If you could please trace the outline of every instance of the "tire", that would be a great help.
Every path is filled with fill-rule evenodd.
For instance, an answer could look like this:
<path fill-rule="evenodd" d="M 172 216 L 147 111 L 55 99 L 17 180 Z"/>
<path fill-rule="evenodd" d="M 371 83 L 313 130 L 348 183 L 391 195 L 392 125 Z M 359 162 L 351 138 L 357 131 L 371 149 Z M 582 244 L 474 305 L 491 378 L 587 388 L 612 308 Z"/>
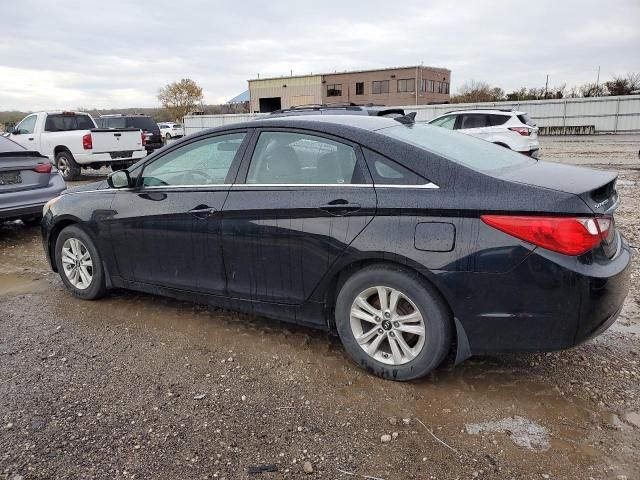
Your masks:
<path fill-rule="evenodd" d="M 29 217 L 21 218 L 22 221 L 26 226 L 33 227 L 41 225 L 42 215 L 36 215 Z"/>
<path fill-rule="evenodd" d="M 170 133 L 167 133 L 165 136 L 167 141 L 171 139 L 172 137 Z"/>
<path fill-rule="evenodd" d="M 113 163 L 111 164 L 110 165 L 110 169 L 114 172 L 120 170 L 122 170 L 127 168 L 131 165 L 128 163 Z"/>
<path fill-rule="evenodd" d="M 61 151 L 56 155 L 55 159 L 55 163 L 56 167 L 59 171 L 65 181 L 70 181 L 75 180 L 79 178 L 81 173 L 81 168 L 75 161 L 72 154 L 68 151 Z"/>
<path fill-rule="evenodd" d="M 397 381 L 406 381 L 423 377 L 440 365 L 450 349 L 452 340 L 452 321 L 448 308 L 436 290 L 416 273 L 391 265 L 373 265 L 354 274 L 346 280 L 337 297 L 335 312 L 338 333 L 346 350 L 355 362 L 371 373 L 380 377 Z M 367 298 L 368 305 L 375 309 L 381 305 L 377 286 L 385 289 L 388 305 L 392 302 L 393 291 L 399 292 L 396 309 L 386 319 L 383 313 L 377 323 L 373 317 L 373 324 L 352 315 L 352 309 L 367 313 L 369 312 L 354 302 Z M 356 340 L 356 336 L 361 336 L 363 341 L 368 334 L 371 340 L 364 343 L 364 347 Z M 408 316 L 416 312 L 421 320 L 410 320 Z M 364 348 L 373 349 L 376 340 L 378 345 L 373 354 L 366 352 Z M 393 320 L 404 316 L 405 322 Z M 422 329 L 422 336 L 416 333 Z M 392 341 L 396 348 L 392 348 Z"/>
<path fill-rule="evenodd" d="M 103 297 L 107 292 L 104 271 L 100 254 L 90 236 L 80 227 L 76 225 L 71 225 L 63 229 L 56 240 L 55 249 L 55 260 L 60 277 L 68 290 L 76 297 L 86 300 L 93 300 Z M 82 257 L 86 259 L 85 255 L 88 251 L 90 266 L 74 263 L 76 270 L 82 270 L 78 267 L 85 266 L 84 275 L 81 271 L 75 276 L 70 272 L 74 269 L 68 261 L 63 261 L 63 256 L 70 260 L 70 253 L 74 257 L 74 261 Z M 87 276 L 90 276 L 90 281 L 86 281 Z"/>

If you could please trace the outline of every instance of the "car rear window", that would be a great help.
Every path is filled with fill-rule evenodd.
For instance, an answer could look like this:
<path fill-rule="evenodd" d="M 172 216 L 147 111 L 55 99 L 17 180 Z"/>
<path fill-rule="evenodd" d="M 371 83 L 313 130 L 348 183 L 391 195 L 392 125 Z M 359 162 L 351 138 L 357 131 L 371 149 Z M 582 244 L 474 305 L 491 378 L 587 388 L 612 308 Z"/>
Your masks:
<path fill-rule="evenodd" d="M 524 124 L 531 126 L 535 126 L 535 124 L 532 119 L 531 119 L 527 113 L 522 113 L 524 114 L 518 114 L 517 116 L 520 121 Z"/>
<path fill-rule="evenodd" d="M 72 131 L 77 130 L 88 130 L 96 127 L 89 115 L 75 115 L 53 114 L 52 115 L 48 115 L 45 124 L 45 131 L 50 132 Z"/>
<path fill-rule="evenodd" d="M 534 164 L 535 160 L 505 148 L 498 146 L 486 141 L 453 131 L 424 124 L 412 124 L 408 125 L 400 125 L 376 130 L 380 134 L 391 137 L 423 149 L 480 172 L 498 174 L 519 167 Z"/>
<path fill-rule="evenodd" d="M 148 131 L 152 131 L 158 128 L 154 121 L 149 117 L 132 117 L 128 119 L 128 126 L 130 127 L 137 128 Z"/>

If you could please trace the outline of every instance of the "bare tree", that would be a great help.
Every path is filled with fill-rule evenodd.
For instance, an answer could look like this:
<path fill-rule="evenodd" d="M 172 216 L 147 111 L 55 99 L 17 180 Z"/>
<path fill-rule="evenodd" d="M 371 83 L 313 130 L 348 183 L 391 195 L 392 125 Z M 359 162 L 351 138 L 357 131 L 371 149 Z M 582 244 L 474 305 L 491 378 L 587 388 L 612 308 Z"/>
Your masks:
<path fill-rule="evenodd" d="M 160 89 L 157 98 L 163 106 L 171 115 L 174 120 L 182 121 L 185 115 L 192 111 L 198 106 L 202 104 L 204 96 L 202 88 L 196 84 L 196 82 L 190 79 L 180 79 L 182 80 L 171 83 Z"/>
<path fill-rule="evenodd" d="M 604 83 L 610 95 L 628 95 L 635 91 L 640 89 L 640 72 L 636 73 L 628 73 L 624 76 L 612 75 L 612 80 Z"/>
<path fill-rule="evenodd" d="M 504 91 L 498 87 L 492 87 L 486 82 L 471 80 L 471 81 L 464 83 L 451 98 L 452 103 L 487 102 L 504 100 Z"/>

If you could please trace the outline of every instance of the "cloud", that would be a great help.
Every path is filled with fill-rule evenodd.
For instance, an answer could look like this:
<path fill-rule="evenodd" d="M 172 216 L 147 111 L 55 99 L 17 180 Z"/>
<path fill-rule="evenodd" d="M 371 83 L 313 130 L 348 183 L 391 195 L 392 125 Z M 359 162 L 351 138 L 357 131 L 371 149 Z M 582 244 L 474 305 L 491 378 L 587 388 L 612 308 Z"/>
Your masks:
<path fill-rule="evenodd" d="M 0 109 L 25 109 L 155 106 L 157 89 L 169 82 L 189 76 L 204 88 L 207 103 L 221 103 L 246 89 L 248 78 L 282 75 L 419 64 L 451 68 L 453 89 L 468 79 L 483 80 L 508 90 L 524 86 L 541 86 L 549 73 L 551 84 L 576 84 L 594 80 L 597 67 L 601 66 L 603 79 L 614 73 L 640 70 L 637 48 L 640 43 L 640 4 L 635 0 L 623 0 L 604 6 L 595 0 L 582 1 L 519 3 L 503 0 L 488 2 L 461 0 L 455 2 L 407 0 L 403 2 L 369 1 L 229 1 L 185 0 L 177 2 L 110 0 L 69 0 L 62 2 L 23 0 L 2 8 L 0 27 L 4 40 L 0 45 Z"/>

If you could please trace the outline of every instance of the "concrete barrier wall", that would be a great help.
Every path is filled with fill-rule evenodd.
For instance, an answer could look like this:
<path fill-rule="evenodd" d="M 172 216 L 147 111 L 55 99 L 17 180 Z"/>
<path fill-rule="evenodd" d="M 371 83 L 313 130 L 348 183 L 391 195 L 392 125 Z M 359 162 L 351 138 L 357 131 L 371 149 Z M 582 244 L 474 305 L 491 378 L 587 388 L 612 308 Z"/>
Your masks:
<path fill-rule="evenodd" d="M 407 113 L 416 112 L 416 120 L 426 122 L 446 112 L 474 108 L 518 109 L 527 112 L 539 127 L 583 127 L 595 133 L 640 133 L 640 95 L 623 96 L 599 97 L 550 100 L 539 100 L 515 102 L 492 102 L 459 104 L 417 105 L 402 106 Z M 254 119 L 266 114 L 229 114 L 227 115 L 201 115 L 187 116 L 184 120 L 185 134 L 193 133 L 201 130 Z M 576 130 L 571 128 L 560 129 L 548 128 L 549 132 L 565 131 L 570 132 Z"/>

